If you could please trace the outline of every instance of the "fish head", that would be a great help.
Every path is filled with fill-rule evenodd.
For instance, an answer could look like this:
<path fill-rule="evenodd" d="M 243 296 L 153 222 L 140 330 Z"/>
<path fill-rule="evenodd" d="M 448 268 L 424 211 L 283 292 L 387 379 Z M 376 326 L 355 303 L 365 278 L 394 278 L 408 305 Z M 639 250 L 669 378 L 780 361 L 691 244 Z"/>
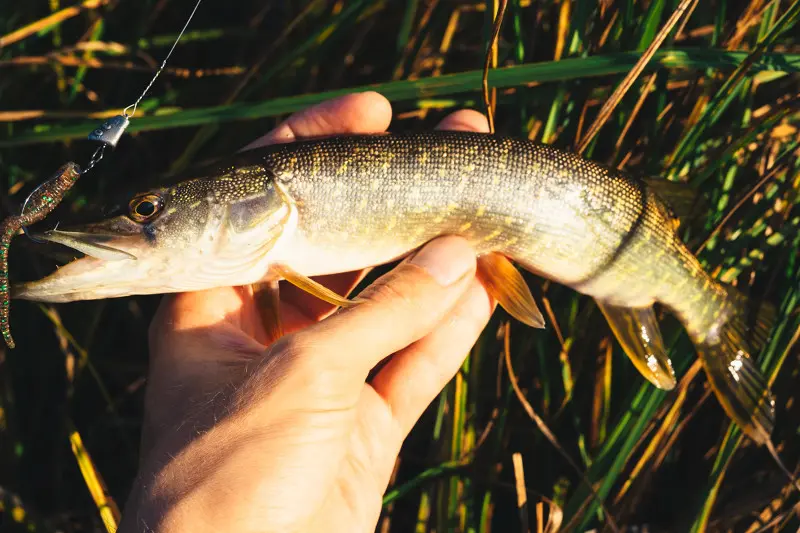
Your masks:
<path fill-rule="evenodd" d="M 296 225 L 296 209 L 285 190 L 265 169 L 258 167 L 233 168 L 215 177 L 188 180 L 171 187 L 153 189 L 130 196 L 129 201 L 106 219 L 75 227 L 50 230 L 34 236 L 39 239 L 67 246 L 86 255 L 61 267 L 44 279 L 12 285 L 12 298 L 51 302 L 64 302 L 136 295 L 202 290 L 217 287 L 253 283 L 267 276 L 271 258 Z"/>

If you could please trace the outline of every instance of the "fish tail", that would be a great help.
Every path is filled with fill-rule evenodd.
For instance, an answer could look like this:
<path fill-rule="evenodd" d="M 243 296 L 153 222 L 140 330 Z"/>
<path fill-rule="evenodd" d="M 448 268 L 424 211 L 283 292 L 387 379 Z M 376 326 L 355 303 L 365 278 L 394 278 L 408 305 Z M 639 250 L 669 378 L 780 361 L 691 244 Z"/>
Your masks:
<path fill-rule="evenodd" d="M 747 435 L 760 445 L 769 443 L 775 420 L 774 401 L 767 382 L 753 359 L 767 342 L 776 316 L 775 309 L 768 304 L 761 304 L 756 313 L 750 313 L 751 308 L 749 300 L 733 287 L 725 287 L 731 309 L 725 322 L 714 331 L 707 332 L 703 340 L 696 342 L 696 347 L 712 388 L 726 413 Z"/>

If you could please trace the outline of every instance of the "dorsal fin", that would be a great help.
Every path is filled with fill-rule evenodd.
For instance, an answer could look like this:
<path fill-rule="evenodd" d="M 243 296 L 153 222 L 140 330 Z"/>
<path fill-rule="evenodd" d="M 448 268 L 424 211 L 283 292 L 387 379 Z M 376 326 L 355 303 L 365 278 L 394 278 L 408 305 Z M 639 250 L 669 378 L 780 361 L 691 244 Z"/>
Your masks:
<path fill-rule="evenodd" d="M 770 391 L 769 383 L 754 359 L 768 340 L 776 317 L 775 309 L 769 304 L 761 305 L 753 317 L 749 319 L 750 303 L 746 297 L 736 289 L 726 285 L 725 287 L 734 306 L 733 314 L 720 326 L 715 338 L 708 338 L 695 344 L 713 390 L 724 410 L 750 438 L 759 444 L 768 443 L 775 423 L 774 400 Z"/>
<path fill-rule="evenodd" d="M 647 177 L 643 179 L 649 189 L 653 191 L 664 203 L 670 210 L 676 219 L 683 222 L 693 219 L 696 215 L 705 211 L 703 197 L 698 191 L 691 186 L 685 183 L 672 181 L 658 177 Z"/>

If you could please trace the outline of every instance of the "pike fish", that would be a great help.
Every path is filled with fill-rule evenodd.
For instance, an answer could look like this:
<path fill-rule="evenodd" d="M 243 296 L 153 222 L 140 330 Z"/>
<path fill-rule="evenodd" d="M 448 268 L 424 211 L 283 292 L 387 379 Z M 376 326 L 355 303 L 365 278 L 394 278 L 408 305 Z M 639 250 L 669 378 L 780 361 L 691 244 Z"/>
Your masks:
<path fill-rule="evenodd" d="M 661 336 L 653 305 L 662 304 L 678 318 L 692 339 L 717 398 L 728 415 L 757 443 L 768 443 L 774 422 L 774 401 L 752 357 L 764 344 L 771 326 L 769 312 L 760 312 L 749 325 L 746 299 L 737 290 L 713 280 L 676 234 L 677 218 L 653 181 L 644 181 L 570 153 L 521 139 L 467 132 L 430 132 L 426 133 L 335 136 L 276 145 L 245 152 L 174 185 L 134 194 L 125 208 L 101 221 L 69 229 L 47 231 L 37 237 L 71 247 L 85 255 L 42 279 L 12 286 L 13 298 L 57 302 L 196 290 L 285 279 L 338 306 L 353 303 L 313 282 L 310 277 L 369 268 L 404 257 L 437 236 L 449 234 L 466 237 L 478 254 L 478 274 L 490 293 L 512 316 L 533 327 L 545 324 L 523 279 L 513 264 L 594 298 L 625 353 L 645 378 L 661 389 L 672 389 L 677 381 Z"/>

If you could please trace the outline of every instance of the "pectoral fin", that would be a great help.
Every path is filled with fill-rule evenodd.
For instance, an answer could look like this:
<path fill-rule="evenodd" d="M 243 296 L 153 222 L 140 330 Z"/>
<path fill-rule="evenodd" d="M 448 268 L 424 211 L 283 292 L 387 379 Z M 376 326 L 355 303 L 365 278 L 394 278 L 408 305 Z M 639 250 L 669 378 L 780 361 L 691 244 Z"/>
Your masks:
<path fill-rule="evenodd" d="M 490 253 L 477 257 L 477 274 L 489 294 L 511 315 L 518 320 L 532 327 L 539 328 L 544 328 L 545 322 L 526 283 L 517 269 L 505 256 L 495 253 Z"/>
<path fill-rule="evenodd" d="M 339 295 L 326 287 L 310 278 L 298 273 L 287 267 L 282 265 L 272 265 L 272 270 L 293 285 L 306 292 L 326 302 L 339 307 L 350 307 L 356 305 L 357 303 Z"/>
<path fill-rule="evenodd" d="M 272 342 L 283 336 L 283 332 L 282 323 L 280 315 L 280 297 L 278 281 L 252 284 L 253 296 L 269 342 Z"/>
<path fill-rule="evenodd" d="M 632 308 L 618 307 L 597 301 L 597 305 L 605 316 L 618 341 L 627 355 L 642 375 L 657 387 L 668 391 L 675 387 L 676 381 L 672 364 L 665 350 L 661 333 L 652 307 L 642 308 Z"/>

